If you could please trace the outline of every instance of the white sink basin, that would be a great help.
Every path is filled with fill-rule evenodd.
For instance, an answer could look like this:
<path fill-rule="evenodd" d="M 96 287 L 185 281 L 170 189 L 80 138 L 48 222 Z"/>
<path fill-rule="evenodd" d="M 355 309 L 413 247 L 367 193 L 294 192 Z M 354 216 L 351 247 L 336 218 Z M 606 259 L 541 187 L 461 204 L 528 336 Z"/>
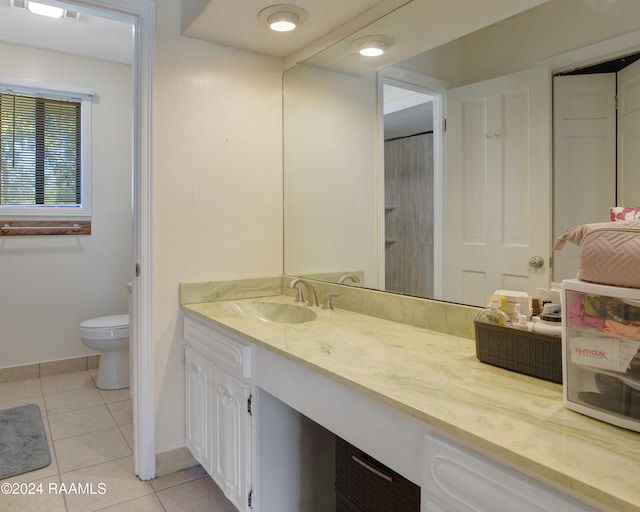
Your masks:
<path fill-rule="evenodd" d="M 317 314 L 313 311 L 305 307 L 292 304 L 256 301 L 245 302 L 229 304 L 235 311 L 239 311 L 247 315 L 262 321 L 278 323 L 284 323 L 297 324 L 312 321 L 317 318 Z"/>

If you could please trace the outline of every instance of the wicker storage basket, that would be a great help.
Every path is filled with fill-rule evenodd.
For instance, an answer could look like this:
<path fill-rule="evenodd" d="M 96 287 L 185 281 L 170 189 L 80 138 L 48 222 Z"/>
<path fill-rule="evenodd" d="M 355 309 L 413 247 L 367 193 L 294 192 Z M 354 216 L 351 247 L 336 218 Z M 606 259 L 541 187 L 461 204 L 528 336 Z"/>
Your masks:
<path fill-rule="evenodd" d="M 377 512 L 418 512 L 420 508 L 420 487 L 386 467 L 341 438 L 336 437 L 336 512 L 352 512 L 356 511 Z"/>
<path fill-rule="evenodd" d="M 562 383 L 562 345 L 560 337 L 543 335 L 514 328 L 499 326 L 475 321 L 476 355 L 479 360 L 489 364 L 557 383 Z"/>

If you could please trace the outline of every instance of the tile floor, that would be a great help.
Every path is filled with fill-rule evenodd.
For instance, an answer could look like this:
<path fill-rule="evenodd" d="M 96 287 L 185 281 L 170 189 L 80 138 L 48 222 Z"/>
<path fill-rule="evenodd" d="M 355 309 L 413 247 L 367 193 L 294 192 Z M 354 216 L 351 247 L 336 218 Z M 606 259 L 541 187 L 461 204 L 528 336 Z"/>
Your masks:
<path fill-rule="evenodd" d="M 8 382 L 0 384 L 0 409 L 35 403 L 41 407 L 53 463 L 46 468 L 2 480 L 0 482 L 43 484 L 31 488 L 43 490 L 30 495 L 0 494 L 0 512 L 89 512 L 94 511 L 125 512 L 235 512 L 235 509 L 201 467 L 197 466 L 147 482 L 139 480 L 133 473 L 132 439 L 133 435 L 132 410 L 129 389 L 112 391 L 99 390 L 95 386 L 96 369 Z M 80 490 L 74 495 L 73 488 Z M 64 487 L 68 492 L 59 492 Z"/>

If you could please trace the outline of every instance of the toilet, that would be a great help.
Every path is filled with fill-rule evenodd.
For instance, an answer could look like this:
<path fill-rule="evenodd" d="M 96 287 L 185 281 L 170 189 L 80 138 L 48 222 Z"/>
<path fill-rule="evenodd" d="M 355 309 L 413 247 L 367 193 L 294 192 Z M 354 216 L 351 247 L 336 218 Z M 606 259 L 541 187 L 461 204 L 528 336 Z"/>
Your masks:
<path fill-rule="evenodd" d="M 101 389 L 109 390 L 129 388 L 129 314 L 120 314 L 90 319 L 80 323 L 80 336 L 83 343 L 88 347 L 100 352 L 98 375 L 96 386 Z"/>

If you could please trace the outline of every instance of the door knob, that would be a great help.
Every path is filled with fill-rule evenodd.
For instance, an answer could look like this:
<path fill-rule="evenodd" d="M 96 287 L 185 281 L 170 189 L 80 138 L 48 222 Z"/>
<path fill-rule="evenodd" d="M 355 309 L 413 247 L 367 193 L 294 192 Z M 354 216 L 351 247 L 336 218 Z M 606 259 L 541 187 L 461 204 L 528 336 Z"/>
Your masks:
<path fill-rule="evenodd" d="M 538 256 L 534 256 L 530 258 L 528 262 L 529 266 L 530 266 L 537 269 L 537 268 L 541 268 L 544 264 L 544 260 L 542 257 Z"/>

